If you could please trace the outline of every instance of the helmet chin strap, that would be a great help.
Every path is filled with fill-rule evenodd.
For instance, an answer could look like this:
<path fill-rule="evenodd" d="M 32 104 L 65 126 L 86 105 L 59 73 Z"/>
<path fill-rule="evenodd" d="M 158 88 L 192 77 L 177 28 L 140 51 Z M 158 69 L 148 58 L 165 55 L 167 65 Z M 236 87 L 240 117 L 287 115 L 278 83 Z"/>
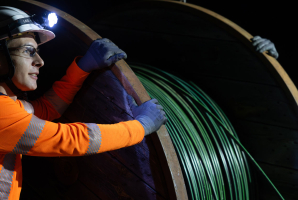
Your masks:
<path fill-rule="evenodd" d="M 19 98 L 26 100 L 28 100 L 27 95 L 27 93 L 23 91 L 16 87 L 12 80 L 13 74 L 14 76 L 15 68 L 15 67 L 13 63 L 8 50 L 7 43 L 6 39 L 5 38 L 2 42 L 1 40 L 1 48 L 2 50 L 5 54 L 7 60 L 9 72 L 7 74 L 0 76 L 0 82 L 5 82 L 6 84 L 15 95 Z"/>

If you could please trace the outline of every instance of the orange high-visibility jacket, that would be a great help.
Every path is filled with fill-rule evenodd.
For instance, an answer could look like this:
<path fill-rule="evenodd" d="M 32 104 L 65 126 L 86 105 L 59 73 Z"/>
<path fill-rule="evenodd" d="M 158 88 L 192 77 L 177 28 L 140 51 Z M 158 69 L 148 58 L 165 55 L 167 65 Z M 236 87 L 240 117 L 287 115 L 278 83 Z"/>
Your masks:
<path fill-rule="evenodd" d="M 4 199 L 15 200 L 19 199 L 22 185 L 22 176 L 21 155 L 38 156 L 79 156 L 90 155 L 129 146 L 140 143 L 144 137 L 144 129 L 140 123 L 136 120 L 129 121 L 106 125 L 90 123 L 72 123 L 66 124 L 49 122 L 60 117 L 63 112 L 72 101 L 75 95 L 88 75 L 89 74 L 80 69 L 76 64 L 75 59 L 67 70 L 66 74 L 60 81 L 56 81 L 51 89 L 40 98 L 34 101 L 27 102 L 22 100 L 13 100 L 8 96 L 4 95 L 0 95 L 0 200 Z"/>

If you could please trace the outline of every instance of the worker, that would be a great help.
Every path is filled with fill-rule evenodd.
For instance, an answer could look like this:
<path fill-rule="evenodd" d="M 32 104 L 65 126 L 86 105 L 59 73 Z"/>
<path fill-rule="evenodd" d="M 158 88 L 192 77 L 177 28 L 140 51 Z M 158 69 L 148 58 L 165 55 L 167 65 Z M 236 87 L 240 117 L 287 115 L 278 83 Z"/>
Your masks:
<path fill-rule="evenodd" d="M 261 38 L 260 36 L 255 36 L 250 40 L 252 41 L 252 45 L 254 46 L 256 51 L 260 53 L 263 53 L 264 51 L 268 51 L 268 54 L 276 59 L 280 56 L 279 55 L 275 47 L 274 43 L 273 43 L 269 40 L 265 38 Z"/>
<path fill-rule="evenodd" d="M 114 124 L 78 123 L 54 123 L 50 121 L 60 117 L 69 105 L 87 77 L 92 71 L 108 67 L 119 60 L 127 57 L 126 53 L 117 47 L 114 43 L 107 39 L 98 39 L 93 42 L 83 57 L 76 57 L 61 80 L 55 82 L 50 90 L 37 100 L 31 101 L 26 101 L 26 91 L 34 91 L 37 87 L 37 81 L 40 68 L 45 64 L 38 52 L 39 45 L 49 41 L 55 37 L 54 33 L 46 29 L 34 20 L 33 16 L 19 9 L 0 5 L 0 134 L 0 199 L 19 200 L 22 184 L 22 174 L 21 155 L 53 157 L 62 156 L 85 156 L 123 148 L 140 143 L 144 137 L 156 131 L 167 121 L 163 108 L 156 99 L 152 99 L 139 106 L 135 103 L 133 97 L 128 95 L 127 100 L 135 120 L 126 121 Z"/>

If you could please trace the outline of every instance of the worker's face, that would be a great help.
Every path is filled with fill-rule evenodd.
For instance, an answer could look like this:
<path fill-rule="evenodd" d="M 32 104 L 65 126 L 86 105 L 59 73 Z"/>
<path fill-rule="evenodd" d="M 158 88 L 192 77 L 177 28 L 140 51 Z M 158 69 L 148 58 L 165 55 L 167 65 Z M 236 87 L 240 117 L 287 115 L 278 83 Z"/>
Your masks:
<path fill-rule="evenodd" d="M 44 64 L 44 62 L 38 54 L 32 55 L 32 48 L 37 49 L 37 43 L 31 35 L 25 35 L 21 37 L 11 40 L 8 45 L 9 51 L 13 62 L 15 67 L 15 71 L 14 75 L 12 79 L 13 83 L 20 89 L 23 91 L 31 91 L 37 89 L 37 75 L 39 74 L 39 70 Z M 11 48 L 21 47 L 16 49 L 11 49 Z M 30 53 L 31 50 L 31 55 Z"/>

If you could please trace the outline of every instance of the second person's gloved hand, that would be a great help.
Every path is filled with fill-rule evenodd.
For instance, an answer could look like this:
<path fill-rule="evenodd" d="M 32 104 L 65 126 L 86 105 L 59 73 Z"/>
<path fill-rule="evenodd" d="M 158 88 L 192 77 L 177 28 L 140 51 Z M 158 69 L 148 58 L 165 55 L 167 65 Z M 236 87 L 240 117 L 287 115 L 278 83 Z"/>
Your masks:
<path fill-rule="evenodd" d="M 276 60 L 279 56 L 279 55 L 275 47 L 274 43 L 269 40 L 265 38 L 261 38 L 260 36 L 256 36 L 251 39 L 252 43 L 252 44 L 256 49 L 259 53 L 263 53 L 264 51 L 268 51 L 268 54 L 275 58 Z"/>
<path fill-rule="evenodd" d="M 127 57 L 126 53 L 113 43 L 113 42 L 106 38 L 102 38 L 104 39 L 98 39 L 94 41 L 93 42 L 90 46 L 85 55 L 79 60 L 77 64 L 82 70 L 86 72 L 90 72 L 97 69 L 101 69 L 105 67 L 107 67 L 113 64 L 122 59 L 126 59 Z"/>
<path fill-rule="evenodd" d="M 166 123 L 167 119 L 163 110 L 163 108 L 158 102 L 156 99 L 152 99 L 146 102 L 145 102 L 139 106 L 137 105 L 132 96 L 128 95 L 127 97 L 128 99 L 128 103 L 136 120 L 137 120 L 141 123 L 145 130 L 145 136 L 157 131 L 161 126 L 161 125 Z"/>

